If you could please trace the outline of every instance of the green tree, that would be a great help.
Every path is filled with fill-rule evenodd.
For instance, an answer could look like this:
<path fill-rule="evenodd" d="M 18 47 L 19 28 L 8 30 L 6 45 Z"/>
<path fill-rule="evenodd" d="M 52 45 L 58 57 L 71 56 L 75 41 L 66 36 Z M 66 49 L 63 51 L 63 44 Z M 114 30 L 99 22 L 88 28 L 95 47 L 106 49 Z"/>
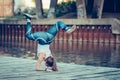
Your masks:
<path fill-rule="evenodd" d="M 76 12 L 76 2 L 74 1 L 70 1 L 68 2 L 63 2 L 57 5 L 57 9 L 55 13 L 57 18 L 58 17 L 59 17 L 68 13 L 75 12 Z"/>

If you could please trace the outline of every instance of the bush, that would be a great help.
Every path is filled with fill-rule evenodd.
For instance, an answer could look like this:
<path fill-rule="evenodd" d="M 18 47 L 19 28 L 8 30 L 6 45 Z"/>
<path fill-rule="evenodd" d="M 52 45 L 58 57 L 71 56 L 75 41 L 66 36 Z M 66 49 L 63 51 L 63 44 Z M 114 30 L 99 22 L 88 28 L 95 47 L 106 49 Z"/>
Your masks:
<path fill-rule="evenodd" d="M 34 8 L 28 8 L 24 9 L 23 13 L 28 13 L 32 15 L 36 15 L 36 9 Z"/>
<path fill-rule="evenodd" d="M 55 13 L 57 18 L 58 17 L 59 17 L 68 13 L 75 12 L 76 12 L 76 2 L 74 1 L 70 1 L 68 2 L 63 2 L 57 5 L 57 9 Z"/>
<path fill-rule="evenodd" d="M 19 7 L 15 12 L 15 16 L 23 15 L 21 14 L 23 13 L 27 13 L 33 15 L 37 14 L 36 13 L 36 9 L 34 8 L 26 8 L 23 10 L 22 11 Z"/>

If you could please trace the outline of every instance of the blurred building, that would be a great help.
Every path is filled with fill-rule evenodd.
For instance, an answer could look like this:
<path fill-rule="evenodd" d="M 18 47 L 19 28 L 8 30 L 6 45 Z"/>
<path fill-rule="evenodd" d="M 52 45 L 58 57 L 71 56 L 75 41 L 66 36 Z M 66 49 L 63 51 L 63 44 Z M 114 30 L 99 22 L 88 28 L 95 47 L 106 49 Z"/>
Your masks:
<path fill-rule="evenodd" d="M 0 0 L 0 16 L 12 16 L 13 14 L 14 8 L 13 4 L 14 6 L 14 0 Z"/>

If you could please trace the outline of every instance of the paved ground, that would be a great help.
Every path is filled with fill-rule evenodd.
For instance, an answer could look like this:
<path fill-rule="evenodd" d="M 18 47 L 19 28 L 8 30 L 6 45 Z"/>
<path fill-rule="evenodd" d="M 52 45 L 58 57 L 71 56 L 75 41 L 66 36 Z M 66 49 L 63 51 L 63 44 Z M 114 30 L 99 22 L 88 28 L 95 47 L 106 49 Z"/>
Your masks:
<path fill-rule="evenodd" d="M 35 64 L 36 60 L 31 60 L 20 58 L 10 57 L 0 56 L 0 80 L 120 80 L 120 68 L 115 68 L 101 67 L 97 67 L 81 65 L 72 64 L 64 63 L 58 63 L 59 71 L 57 72 L 45 72 L 35 71 Z"/>

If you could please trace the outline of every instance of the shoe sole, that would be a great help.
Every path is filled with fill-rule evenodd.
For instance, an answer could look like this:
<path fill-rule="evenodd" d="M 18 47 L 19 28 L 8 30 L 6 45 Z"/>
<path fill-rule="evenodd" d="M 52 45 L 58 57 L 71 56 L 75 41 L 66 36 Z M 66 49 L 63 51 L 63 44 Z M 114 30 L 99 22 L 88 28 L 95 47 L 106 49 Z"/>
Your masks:
<path fill-rule="evenodd" d="M 73 32 L 74 30 L 75 32 L 76 26 L 77 25 L 73 25 L 71 30 L 67 32 L 69 34 Z"/>

